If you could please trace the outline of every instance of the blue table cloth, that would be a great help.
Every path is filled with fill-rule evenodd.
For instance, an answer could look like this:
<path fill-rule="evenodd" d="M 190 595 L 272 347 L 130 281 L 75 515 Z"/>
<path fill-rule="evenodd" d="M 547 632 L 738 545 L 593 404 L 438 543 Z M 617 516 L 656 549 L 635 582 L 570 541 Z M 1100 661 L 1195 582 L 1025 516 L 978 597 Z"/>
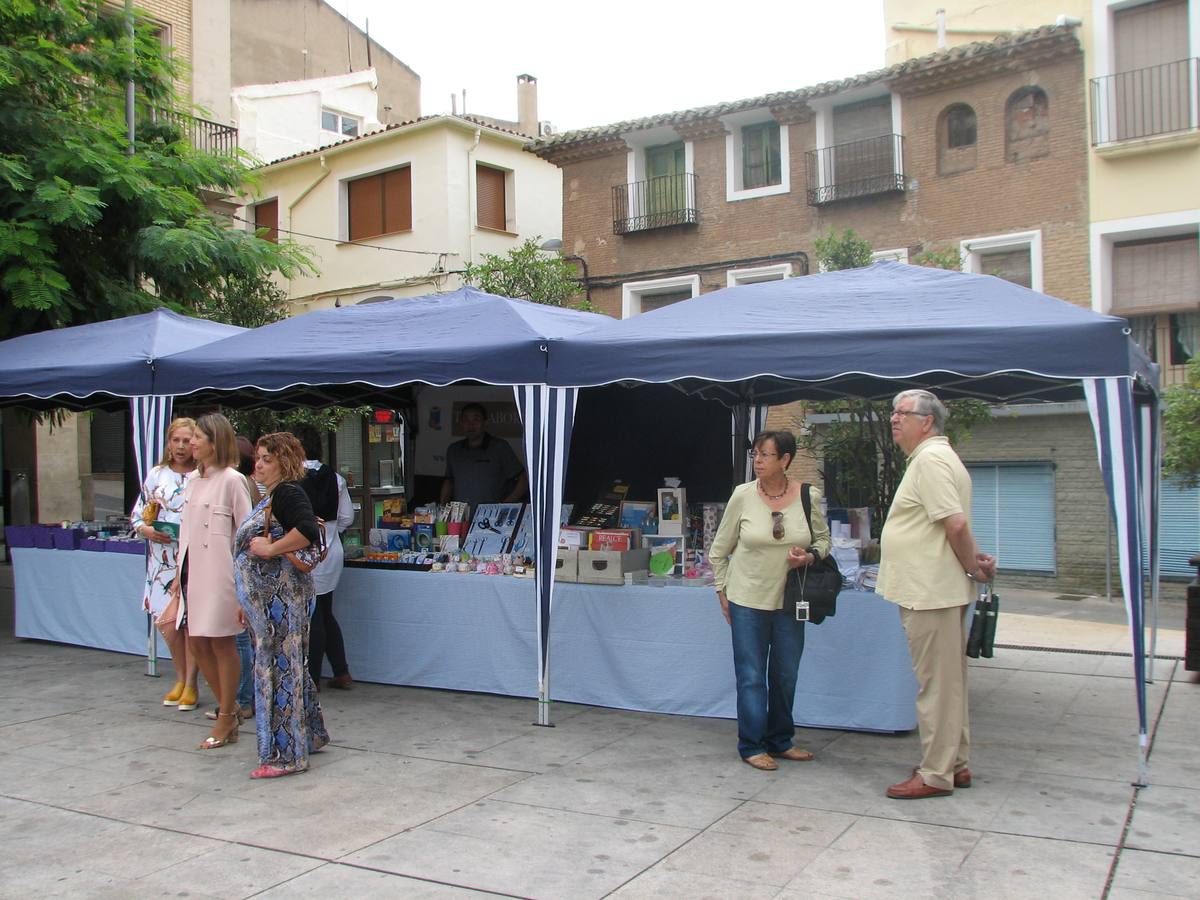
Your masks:
<path fill-rule="evenodd" d="M 533 697 L 537 695 L 534 587 L 529 579 L 347 568 L 335 596 L 335 611 L 343 630 L 351 672 L 363 681 Z M 555 590 L 550 656 L 550 694 L 554 700 L 653 712 L 735 718 L 735 686 L 729 633 L 712 590 L 692 587 L 559 584 Z M 808 626 L 794 709 L 798 725 L 876 731 L 901 731 L 914 729 L 916 685 L 896 607 L 873 594 L 848 591 L 841 594 L 836 617 Z M 14 548 L 16 635 L 144 655 L 146 643 L 145 616 L 139 609 L 144 571 L 141 558 L 129 555 Z"/>

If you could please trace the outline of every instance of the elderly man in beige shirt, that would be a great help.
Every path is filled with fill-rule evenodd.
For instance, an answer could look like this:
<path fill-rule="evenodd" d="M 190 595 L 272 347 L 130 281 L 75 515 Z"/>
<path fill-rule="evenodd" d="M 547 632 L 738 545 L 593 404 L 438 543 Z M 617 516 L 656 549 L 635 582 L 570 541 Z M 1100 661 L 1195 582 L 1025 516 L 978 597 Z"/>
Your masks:
<path fill-rule="evenodd" d="M 971 581 L 990 582 L 995 574 L 996 559 L 981 552 L 970 530 L 971 478 L 943 432 L 948 410 L 937 397 L 924 390 L 908 390 L 895 396 L 891 424 L 894 442 L 909 456 L 906 471 L 897 489 L 881 534 L 881 560 L 876 592 L 900 607 L 901 620 L 907 636 L 918 686 L 917 709 L 923 756 L 910 778 L 886 789 L 892 799 L 916 799 L 952 795 L 954 788 L 970 788 L 968 699 L 964 620 L 972 596 Z"/>

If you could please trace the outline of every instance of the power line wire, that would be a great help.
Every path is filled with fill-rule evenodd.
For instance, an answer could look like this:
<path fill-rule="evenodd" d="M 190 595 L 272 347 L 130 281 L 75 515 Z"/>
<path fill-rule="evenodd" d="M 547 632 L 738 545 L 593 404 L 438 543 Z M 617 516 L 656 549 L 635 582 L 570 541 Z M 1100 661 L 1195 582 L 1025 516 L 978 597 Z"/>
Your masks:
<path fill-rule="evenodd" d="M 358 246 L 394 252 L 422 255 L 444 256 L 451 255 L 449 251 L 427 251 L 390 247 L 351 240 L 345 240 L 310 234 L 289 229 L 274 225 L 271 230 L 297 236 L 340 244 L 351 244 Z M 228 214 L 228 218 L 257 227 L 267 227 L 245 218 L 234 214 Z"/>

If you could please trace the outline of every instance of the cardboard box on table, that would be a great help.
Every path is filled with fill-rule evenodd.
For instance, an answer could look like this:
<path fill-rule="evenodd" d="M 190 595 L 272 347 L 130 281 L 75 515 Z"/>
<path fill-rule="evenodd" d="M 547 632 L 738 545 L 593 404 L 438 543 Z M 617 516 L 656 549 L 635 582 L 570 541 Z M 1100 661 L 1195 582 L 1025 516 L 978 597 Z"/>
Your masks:
<path fill-rule="evenodd" d="M 578 581 L 579 550 L 558 548 L 555 563 L 554 581 L 574 583 Z"/>
<path fill-rule="evenodd" d="M 600 584 L 625 584 L 625 573 L 648 571 L 649 565 L 649 551 L 645 549 L 635 549 L 626 551 L 600 551 L 584 550 L 579 552 L 578 565 L 578 579 L 579 583 Z"/>

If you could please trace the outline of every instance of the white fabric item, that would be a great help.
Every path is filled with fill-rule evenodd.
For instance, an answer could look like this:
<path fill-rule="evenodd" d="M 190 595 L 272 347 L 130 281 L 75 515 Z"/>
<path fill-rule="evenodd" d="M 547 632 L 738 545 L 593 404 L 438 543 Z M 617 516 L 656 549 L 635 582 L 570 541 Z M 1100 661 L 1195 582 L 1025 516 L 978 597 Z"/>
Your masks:
<path fill-rule="evenodd" d="M 344 564 L 344 551 L 340 536 L 353 522 L 354 518 L 353 504 L 349 494 L 346 480 L 339 474 L 335 472 L 338 489 L 338 510 L 336 520 L 324 522 L 325 540 L 328 548 L 327 557 L 311 571 L 316 595 L 332 592 L 337 588 Z M 305 460 L 305 469 L 315 470 L 322 465 L 319 461 Z"/>

